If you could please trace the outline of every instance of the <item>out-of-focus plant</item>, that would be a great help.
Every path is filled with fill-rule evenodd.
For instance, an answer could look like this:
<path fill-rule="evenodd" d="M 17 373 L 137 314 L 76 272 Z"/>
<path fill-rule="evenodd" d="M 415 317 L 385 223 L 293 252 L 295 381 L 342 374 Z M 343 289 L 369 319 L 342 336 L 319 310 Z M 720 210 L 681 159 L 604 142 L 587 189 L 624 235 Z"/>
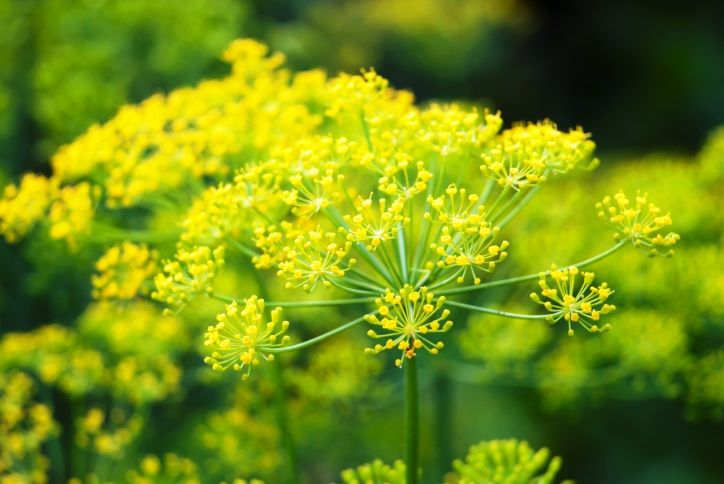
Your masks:
<path fill-rule="evenodd" d="M 36 483 L 45 482 L 49 461 L 42 451 L 42 447 L 51 439 L 56 437 L 59 429 L 57 424 L 53 419 L 51 409 L 45 404 L 37 402 L 35 383 L 30 376 L 22 372 L 4 372 L 0 373 L 0 481 L 5 482 L 25 482 Z"/>
<path fill-rule="evenodd" d="M 11 0 L 0 5 L 0 20 L 4 26 L 0 39 L 0 125 L 0 146 L 9 148 L 13 143 L 40 142 L 40 151 L 49 154 L 84 131 L 90 124 L 110 117 L 119 106 L 129 101 L 137 101 L 157 91 L 196 81 L 213 70 L 217 53 L 243 29 L 248 14 L 246 2 L 223 0 L 212 4 L 195 0 L 179 3 L 107 0 L 96 2 L 81 0 L 37 0 L 29 2 Z M 29 133 L 19 131 L 31 121 L 40 139 L 31 139 Z M 7 156 L 26 154 L 9 152 Z"/>
<path fill-rule="evenodd" d="M 336 2 L 312 2 L 299 12 L 300 19 L 296 22 L 272 24 L 267 27 L 267 36 L 272 45 L 288 53 L 293 62 L 304 65 L 324 65 L 333 71 L 355 70 L 361 67 L 378 66 L 397 66 L 404 75 L 424 78 L 428 84 L 454 84 L 481 72 L 488 72 L 495 68 L 505 51 L 505 35 L 522 30 L 528 22 L 528 10 L 523 2 L 516 0 L 424 0 L 415 2 L 408 0 L 365 0 Z"/>

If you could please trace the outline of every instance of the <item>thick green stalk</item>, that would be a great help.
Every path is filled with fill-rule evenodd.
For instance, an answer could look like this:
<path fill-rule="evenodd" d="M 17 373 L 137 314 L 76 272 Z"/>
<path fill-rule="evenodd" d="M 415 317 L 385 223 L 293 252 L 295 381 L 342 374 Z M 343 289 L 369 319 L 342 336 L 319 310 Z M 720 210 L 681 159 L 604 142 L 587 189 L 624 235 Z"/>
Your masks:
<path fill-rule="evenodd" d="M 418 484 L 419 480 L 419 402 L 416 359 L 412 358 L 404 362 L 405 382 L 405 410 L 404 419 L 406 477 L 407 484 Z"/>
<path fill-rule="evenodd" d="M 275 386 L 275 405 L 277 424 L 279 428 L 281 443 L 284 449 L 288 478 L 287 482 L 294 484 L 298 483 L 298 465 L 296 449 L 290 427 L 286 399 L 286 390 L 282 365 L 278 358 L 271 364 Z"/>
<path fill-rule="evenodd" d="M 437 476 L 442 482 L 442 475 L 445 473 L 453 459 L 452 452 L 452 448 L 453 434 L 451 422 L 451 415 L 453 415 L 452 403 L 452 387 L 451 382 L 448 376 L 447 365 L 438 369 L 433 385 L 434 385 L 435 415 L 434 419 L 436 444 L 436 457 Z"/>
<path fill-rule="evenodd" d="M 284 450 L 288 477 L 288 483 L 293 484 L 298 483 L 298 471 L 296 447 L 294 442 L 289 423 L 288 407 L 286 400 L 286 388 L 283 371 L 282 364 L 278 356 L 272 363 L 272 370 L 275 389 L 275 412 L 280 434 L 281 443 Z M 266 299 L 268 295 L 266 283 L 260 272 L 250 265 L 249 269 L 252 273 L 257 284 L 260 295 Z"/>

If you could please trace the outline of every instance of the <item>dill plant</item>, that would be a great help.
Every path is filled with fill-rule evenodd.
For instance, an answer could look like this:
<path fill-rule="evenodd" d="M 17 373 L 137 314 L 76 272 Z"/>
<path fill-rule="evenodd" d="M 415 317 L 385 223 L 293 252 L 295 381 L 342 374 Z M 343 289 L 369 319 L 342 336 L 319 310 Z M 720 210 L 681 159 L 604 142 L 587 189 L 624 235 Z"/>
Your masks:
<path fill-rule="evenodd" d="M 517 240 L 506 240 L 506 228 L 551 178 L 597 167 L 594 143 L 583 129 L 560 130 L 550 121 L 516 124 L 504 130 L 501 114 L 461 104 L 416 105 L 410 92 L 394 90 L 374 71 L 328 78 L 318 70 L 294 74 L 282 68 L 284 57 L 249 39 L 234 42 L 223 56 L 232 66 L 231 76 L 123 108 L 109 123 L 95 127 L 56 154 L 51 178 L 27 174 L 18 186 L 8 185 L 0 202 L 0 232 L 13 243 L 38 226 L 75 251 L 85 244 L 103 246 L 93 281 L 95 297 L 119 301 L 147 295 L 167 306 L 166 317 L 173 318 L 199 296 L 217 300 L 227 305 L 205 332 L 205 362 L 215 370 L 237 370 L 247 380 L 255 366 L 274 361 L 279 354 L 309 348 L 348 330 L 363 328 L 370 341 L 363 350 L 373 359 L 392 353 L 390 360 L 405 373 L 405 482 L 416 483 L 420 477 L 417 357 L 440 354 L 456 317 L 472 313 L 564 326 L 567 334 L 608 332 L 607 315 L 616 308 L 608 301 L 615 291 L 584 268 L 630 245 L 650 255 L 671 255 L 679 235 L 663 232 L 673 221 L 641 193 L 631 200 L 621 191 L 597 204 L 598 216 L 615 228 L 614 243 L 608 249 L 571 264 L 519 276 L 497 277 L 497 273 L 514 258 Z M 130 397 L 142 403 L 162 398 L 179 380 L 168 360 L 130 360 L 117 370 Z M 286 319 L 286 311 L 324 307 L 350 308 L 355 317 L 305 341 L 294 340 L 294 318 Z M 472 297 L 492 288 L 527 283 L 540 312 L 480 305 Z M 223 295 L 214 285 L 232 258 L 245 260 L 237 269 L 257 281 L 257 293 Z M 151 395 L 134 393 L 135 373 L 145 364 L 160 366 L 158 381 L 150 385 Z M 294 480 L 294 455 L 282 398 L 278 399 L 279 427 L 288 453 L 290 480 Z M 116 434 L 99 432 L 105 420 L 91 410 L 80 425 L 87 435 L 102 433 L 104 443 Z M 278 276 L 285 297 L 269 298 L 265 270 Z M 176 240 L 176 256 L 160 261 L 154 246 Z M 280 364 L 273 364 L 278 396 L 284 396 Z M 166 218 L 181 219 L 169 230 Z M 135 423 L 123 435 L 137 431 Z M 159 465 L 148 463 L 150 473 Z"/>
<path fill-rule="evenodd" d="M 366 353 L 395 352 L 394 365 L 404 368 L 407 482 L 417 482 L 419 476 L 417 358 L 422 353 L 437 355 L 444 347 L 443 334 L 451 330 L 454 311 L 468 311 L 554 323 L 563 321 L 571 337 L 577 328 L 592 333 L 609 331 L 610 325 L 600 321 L 616 307 L 607 302 L 613 291 L 606 283 L 594 284 L 595 274 L 578 269 L 613 254 L 627 244 L 645 250 L 649 255 L 672 254 L 679 235 L 660 232 L 671 224 L 671 218 L 639 193 L 632 204 L 623 192 L 598 204 L 599 215 L 617 229 L 614 246 L 583 261 L 535 274 L 495 279 L 495 271 L 515 248 L 501 234 L 550 177 L 565 175 L 574 170 L 595 168 L 594 143 L 581 128 L 561 132 L 551 121 L 519 124 L 503 130 L 500 114 L 454 104 L 417 107 L 408 93 L 394 90 L 373 70 L 358 76 L 342 75 L 329 80 L 325 123 L 313 134 L 272 149 L 270 156 L 240 168 L 233 180 L 208 190 L 187 216 L 182 240 L 210 240 L 246 256 L 255 271 L 274 270 L 289 292 L 283 300 L 263 301 L 259 294 L 225 295 L 212 290 L 213 276 L 223 261 L 211 262 L 206 255 L 187 259 L 185 249 L 157 275 L 155 298 L 180 310 L 192 294 L 204 294 L 229 304 L 206 332 L 207 362 L 215 370 L 235 369 L 248 379 L 253 367 L 281 353 L 304 349 L 348 329 L 367 324 L 366 334 L 372 339 Z M 345 306 L 366 307 L 357 317 L 309 340 L 290 344 L 286 332 L 291 323 L 282 320 L 285 307 Z M 518 313 L 464 302 L 464 295 L 499 286 L 522 283 L 538 279 L 541 292 L 530 296 L 545 309 L 544 313 Z M 323 294 L 322 298 L 298 300 L 301 292 Z"/>

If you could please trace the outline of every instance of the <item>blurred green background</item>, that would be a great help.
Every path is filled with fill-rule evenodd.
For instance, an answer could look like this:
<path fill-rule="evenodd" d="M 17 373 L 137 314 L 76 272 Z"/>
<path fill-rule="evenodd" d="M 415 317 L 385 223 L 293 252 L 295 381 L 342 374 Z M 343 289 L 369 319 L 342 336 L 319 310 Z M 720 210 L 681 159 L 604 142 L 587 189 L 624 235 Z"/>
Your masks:
<path fill-rule="evenodd" d="M 513 229 L 560 259 L 574 260 L 592 253 L 606 231 L 586 236 L 550 239 L 550 227 L 580 220 L 582 210 L 609 190 L 631 185 L 648 189 L 665 210 L 670 209 L 684 241 L 676 259 L 639 267 L 641 277 L 635 282 L 615 278 L 615 264 L 598 269 L 632 297 L 621 311 L 620 336 L 636 339 L 641 345 L 596 348 L 600 340 L 563 344 L 587 346 L 545 351 L 550 342 L 529 343 L 530 335 L 510 331 L 476 336 L 494 348 L 465 377 L 438 387 L 434 378 L 425 385 L 425 400 L 435 401 L 456 416 L 450 430 L 450 458 L 461 455 L 470 444 L 486 438 L 523 437 L 564 457 L 564 474 L 584 483 L 649 482 L 722 482 L 724 371 L 720 347 L 724 337 L 722 229 L 724 142 L 705 144 L 710 131 L 724 122 L 724 2 L 674 2 L 473 0 L 255 1 L 223 0 L 0 0 L 0 182 L 14 180 L 24 171 L 47 173 L 50 155 L 94 124 L 109 120 L 121 105 L 227 72 L 218 56 L 234 37 L 256 37 L 286 54 L 293 69 L 321 67 L 332 73 L 374 67 L 396 87 L 411 89 L 419 100 L 466 99 L 501 109 L 506 122 L 550 118 L 564 127 L 580 125 L 595 135 L 604 168 L 570 183 L 566 208 L 555 215 L 530 207 Z M 57 266 L 42 273 L 37 251 L 30 243 L 19 247 L 0 246 L 0 330 L 28 330 L 53 321 L 71 326 L 88 302 L 91 259 L 79 270 L 78 258 L 58 263 L 64 252 L 40 251 Z M 396 451 L 394 438 L 378 441 L 380 429 L 395 422 L 398 408 L 352 410 L 350 420 L 362 423 L 355 438 L 371 442 L 351 452 L 362 461 Z M 308 461 L 331 459 L 330 467 L 348 466 L 350 453 L 327 456 L 329 440 L 310 441 L 302 456 Z M 582 372 L 531 382 L 531 369 L 552 368 L 561 361 Z M 435 456 L 434 424 L 422 431 L 428 460 Z M 610 383 L 585 385 L 612 368 L 620 372 Z M 531 253 L 518 264 L 536 271 L 542 262 Z M 495 346 L 501 337 L 514 342 L 508 352 Z M 533 345 L 528 359 L 518 357 L 524 344 Z M 330 437 L 344 443 L 353 437 L 344 432 Z M 62 284 L 67 289 L 61 295 L 47 290 Z M 438 422 L 427 405 L 422 416 Z"/>

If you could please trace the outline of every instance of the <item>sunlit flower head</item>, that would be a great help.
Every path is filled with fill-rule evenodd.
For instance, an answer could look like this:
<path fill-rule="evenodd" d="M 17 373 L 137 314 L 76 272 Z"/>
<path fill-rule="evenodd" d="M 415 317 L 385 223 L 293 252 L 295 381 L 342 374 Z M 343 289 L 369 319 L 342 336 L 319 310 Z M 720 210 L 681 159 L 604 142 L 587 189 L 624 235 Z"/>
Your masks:
<path fill-rule="evenodd" d="M 370 353 L 378 353 L 382 351 L 396 349 L 401 352 L 401 357 L 394 361 L 398 367 L 402 366 L 405 359 L 415 358 L 417 350 L 424 349 L 432 354 L 436 354 L 444 347 L 444 343 L 430 341 L 429 334 L 446 332 L 452 327 L 453 322 L 446 319 L 451 312 L 447 309 L 442 309 L 446 298 L 442 296 L 435 299 L 433 294 L 425 286 L 417 290 L 406 284 L 398 293 L 389 290 L 381 297 L 374 300 L 377 307 L 376 312 L 365 316 L 365 320 L 371 324 L 379 327 L 379 333 L 375 330 L 371 329 L 367 332 L 368 336 L 378 339 L 386 339 L 384 343 L 365 350 Z"/>
<path fill-rule="evenodd" d="M 156 289 L 152 294 L 153 298 L 170 306 L 178 308 L 186 304 L 199 294 L 210 294 L 213 290 L 213 282 L 218 272 L 224 266 L 224 247 L 220 246 L 214 249 L 204 246 L 187 249 L 179 249 L 175 260 L 164 262 L 163 272 L 157 274 L 154 280 Z"/>
<path fill-rule="evenodd" d="M 589 135 L 579 128 L 567 133 L 560 131 L 550 120 L 538 123 L 520 124 L 502 132 L 481 155 L 483 163 L 480 167 L 482 172 L 496 181 L 501 186 L 518 191 L 544 182 L 549 173 L 565 173 L 576 168 L 591 169 L 599 163 L 593 156 L 595 146 Z"/>
<path fill-rule="evenodd" d="M 227 305 L 225 311 L 217 316 L 217 324 L 208 327 L 205 336 L 204 344 L 210 355 L 203 360 L 215 370 L 223 371 L 230 368 L 237 371 L 245 371 L 243 378 L 248 379 L 252 367 L 259 364 L 261 359 L 273 361 L 274 355 L 267 352 L 268 349 L 280 347 L 288 342 L 289 336 L 283 335 L 289 327 L 289 321 L 281 321 L 282 313 L 282 308 L 273 309 L 270 313 L 270 319 L 266 322 L 264 313 L 265 307 L 264 300 L 252 295 L 241 305 L 236 302 Z"/>
<path fill-rule="evenodd" d="M 369 463 L 353 468 L 346 469 L 341 473 L 342 483 L 347 484 L 379 483 L 392 484 L 404 484 L 406 481 L 406 467 L 404 462 L 400 460 L 395 461 L 392 466 L 385 464 L 381 459 L 377 459 Z"/>
<path fill-rule="evenodd" d="M 540 484 L 549 484 L 555 482 L 556 475 L 560 469 L 562 462 L 560 457 L 551 457 L 549 450 L 545 448 L 535 451 L 526 441 L 508 440 L 495 440 L 479 443 L 472 446 L 464 460 L 457 459 L 453 462 L 454 474 L 445 482 L 451 484 L 472 484 L 486 482 L 526 483 L 533 482 Z"/>
<path fill-rule="evenodd" d="M 530 297 L 535 302 L 544 306 L 547 311 L 551 313 L 551 321 L 555 322 L 564 319 L 568 325 L 568 334 L 572 336 L 574 332 L 572 326 L 578 324 L 589 332 L 596 333 L 610 330 L 610 324 L 599 326 L 600 317 L 609 313 L 616 309 L 614 305 L 604 303 L 614 291 L 605 282 L 597 286 L 591 286 L 595 276 L 593 272 L 581 272 L 575 267 L 558 269 L 554 264 L 548 273 L 541 273 L 539 284 L 541 289 L 540 295 L 536 293 L 531 293 Z M 548 276 L 553 280 L 553 286 L 548 285 Z M 578 281 L 579 277 L 581 281 L 579 286 Z"/>
<path fill-rule="evenodd" d="M 616 229 L 614 236 L 616 240 L 630 240 L 634 246 L 643 250 L 650 256 L 663 255 L 670 256 L 674 254 L 674 250 L 670 248 L 678 242 L 680 236 L 672 231 L 664 235 L 661 230 L 673 224 L 669 212 L 664 214 L 659 207 L 649 202 L 647 194 L 638 192 L 632 204 L 621 189 L 614 197 L 606 196 L 601 202 L 596 205 L 599 217 Z"/>

